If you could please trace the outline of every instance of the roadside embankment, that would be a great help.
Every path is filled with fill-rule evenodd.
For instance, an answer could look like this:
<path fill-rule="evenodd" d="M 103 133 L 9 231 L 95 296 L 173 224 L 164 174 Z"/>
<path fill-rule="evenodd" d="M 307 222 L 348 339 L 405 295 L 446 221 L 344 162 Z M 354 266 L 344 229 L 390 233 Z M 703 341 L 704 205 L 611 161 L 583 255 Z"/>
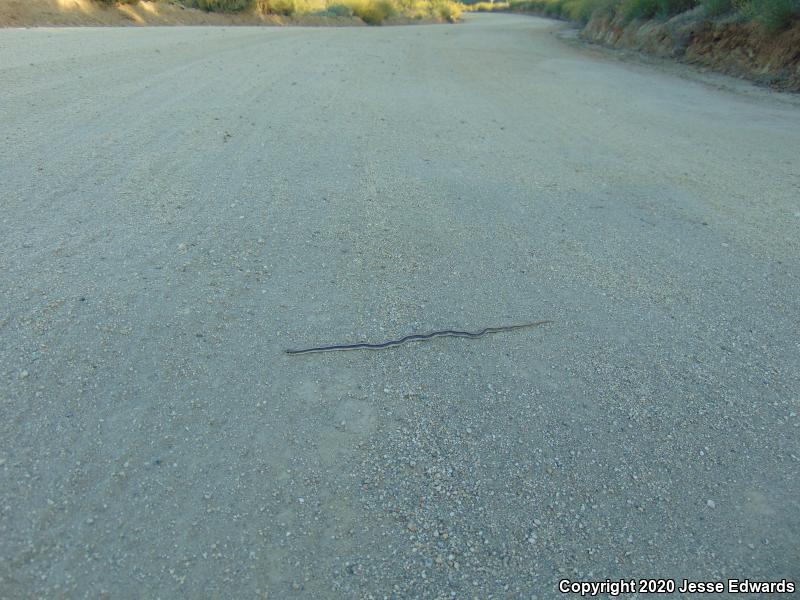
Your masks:
<path fill-rule="evenodd" d="M 657 56 L 675 59 L 785 90 L 800 91 L 800 0 L 512 0 L 508 2 L 479 2 L 467 5 L 465 10 L 518 12 L 571 21 L 580 27 L 580 36 L 586 41 L 620 49 L 631 49 Z"/>
<path fill-rule="evenodd" d="M 339 26 L 421 23 L 458 21 L 460 13 L 459 4 L 451 0 L 340 0 L 333 2 L 321 0 L 71 0 L 0 0 L 0 27 L 73 26 L 174 25 L 282 25 Z"/>
<path fill-rule="evenodd" d="M 664 21 L 654 20 L 625 22 L 620 18 L 598 16 L 591 18 L 581 31 L 581 36 L 588 41 L 616 48 L 634 49 L 658 56 L 672 58 L 782 89 L 800 91 L 800 22 L 795 22 L 792 26 L 777 32 L 766 31 L 756 23 L 722 19 L 717 21 L 705 19 L 702 6 Z"/>
<path fill-rule="evenodd" d="M 91 0 L 6 0 L 0 3 L 0 27 L 71 26 L 176 25 L 279 25 L 287 23 L 290 19 L 282 15 L 265 14 L 254 11 L 227 13 L 212 12 L 191 8 L 178 4 L 145 0 L 133 3 L 102 3 Z M 343 18 L 310 17 L 302 24 L 322 24 L 329 25 L 342 23 Z M 348 24 L 362 23 L 359 19 L 350 17 Z"/>

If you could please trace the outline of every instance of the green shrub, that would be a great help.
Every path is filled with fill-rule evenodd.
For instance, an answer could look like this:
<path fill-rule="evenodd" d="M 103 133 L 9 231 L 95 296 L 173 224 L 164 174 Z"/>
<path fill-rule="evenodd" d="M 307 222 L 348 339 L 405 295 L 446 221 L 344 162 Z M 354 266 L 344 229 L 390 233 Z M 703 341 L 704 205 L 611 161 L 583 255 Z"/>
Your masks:
<path fill-rule="evenodd" d="M 593 4 L 592 0 L 572 0 L 564 3 L 564 11 L 569 18 L 580 23 L 587 23 L 593 12 Z"/>
<path fill-rule="evenodd" d="M 351 17 L 354 15 L 353 11 L 350 7 L 343 4 L 335 4 L 328 6 L 325 10 L 314 13 L 320 16 L 335 17 Z"/>
<path fill-rule="evenodd" d="M 622 0 L 617 12 L 622 18 L 626 22 L 636 19 L 645 19 L 654 17 L 658 13 L 659 7 L 659 0 Z"/>
<path fill-rule="evenodd" d="M 544 11 L 547 16 L 551 16 L 557 18 L 566 18 L 566 2 L 554 2 L 545 4 L 545 9 Z"/>
<path fill-rule="evenodd" d="M 751 0 L 743 5 L 740 11 L 743 16 L 760 24 L 766 30 L 773 33 L 785 28 L 790 24 L 794 16 L 800 12 L 800 3 L 796 0 Z"/>
<path fill-rule="evenodd" d="M 600 14 L 610 16 L 614 14 L 616 4 L 616 0 L 567 0 L 561 7 L 562 14 L 571 20 L 576 21 L 582 24 L 586 24 L 594 15 Z"/>
<path fill-rule="evenodd" d="M 733 8 L 733 4 L 731 0 L 702 0 L 702 3 L 708 16 L 718 16 L 730 12 Z"/>
<path fill-rule="evenodd" d="M 197 8 L 212 12 L 237 12 L 255 7 L 255 0 L 183 0 L 182 3 L 190 7 Z"/>
<path fill-rule="evenodd" d="M 800 0 L 511 0 L 507 6 L 510 10 L 532 12 L 555 18 L 565 18 L 585 24 L 594 15 L 601 14 L 620 17 L 625 23 L 638 19 L 667 18 L 694 8 L 700 1 L 705 8 L 706 15 L 710 17 L 721 15 L 736 9 L 742 19 L 758 22 L 766 31 L 775 32 L 787 27 L 794 19 L 800 17 Z"/>
<path fill-rule="evenodd" d="M 661 0 L 661 5 L 659 13 L 659 16 L 664 17 L 669 17 L 692 9 L 698 5 L 699 0 Z"/>
<path fill-rule="evenodd" d="M 565 13 L 565 8 L 566 0 L 511 0 L 509 3 L 509 8 L 514 11 L 519 11 L 539 13 L 552 17 L 561 18 Z"/>
<path fill-rule="evenodd" d="M 618 0 L 595 0 L 595 7 L 593 15 L 597 14 L 607 16 L 614 16 L 618 5 Z"/>
<path fill-rule="evenodd" d="M 693 8 L 696 4 L 696 0 L 623 0 L 616 11 L 626 23 L 634 19 L 650 19 L 655 17 L 666 18 Z"/>
<path fill-rule="evenodd" d="M 390 0 L 371 0 L 361 5 L 360 12 L 354 9 L 357 16 L 369 24 L 377 25 L 381 24 L 387 19 L 395 15 L 396 10 L 393 4 Z"/>

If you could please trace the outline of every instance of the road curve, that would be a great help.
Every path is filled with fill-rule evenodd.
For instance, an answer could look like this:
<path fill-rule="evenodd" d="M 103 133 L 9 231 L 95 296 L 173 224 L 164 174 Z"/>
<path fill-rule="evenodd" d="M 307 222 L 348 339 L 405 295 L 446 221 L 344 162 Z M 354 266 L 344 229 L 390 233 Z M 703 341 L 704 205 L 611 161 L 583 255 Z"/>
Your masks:
<path fill-rule="evenodd" d="M 268 28 L 41 29 L 0 31 L 0 115 L 0 597 L 558 598 L 558 581 L 650 577 L 765 580 L 800 579 L 800 346 L 800 106 L 793 98 L 627 62 L 561 40 L 556 23 L 522 16 L 476 15 L 459 25 L 344 29 Z M 545 319 L 554 324 L 474 339 L 442 338 L 379 351 L 287 356 L 284 349 L 380 341 L 441 329 L 473 330 Z"/>

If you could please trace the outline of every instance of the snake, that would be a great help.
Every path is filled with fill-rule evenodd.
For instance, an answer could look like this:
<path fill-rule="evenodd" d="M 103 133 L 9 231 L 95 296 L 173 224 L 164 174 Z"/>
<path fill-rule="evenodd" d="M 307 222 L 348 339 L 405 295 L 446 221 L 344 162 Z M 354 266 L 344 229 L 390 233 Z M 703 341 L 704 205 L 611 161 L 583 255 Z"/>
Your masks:
<path fill-rule="evenodd" d="M 340 344 L 300 349 L 285 349 L 286 354 L 295 355 L 313 353 L 356 350 L 379 350 L 398 346 L 409 342 L 424 341 L 440 337 L 457 337 L 475 339 L 488 334 L 516 330 L 544 325 L 554 322 L 549 320 L 542 320 L 534 322 L 512 325 L 506 325 L 495 327 L 487 327 L 475 332 L 452 330 L 439 330 L 424 334 L 414 333 L 398 339 L 377 343 L 368 343 L 364 342 L 353 344 Z"/>

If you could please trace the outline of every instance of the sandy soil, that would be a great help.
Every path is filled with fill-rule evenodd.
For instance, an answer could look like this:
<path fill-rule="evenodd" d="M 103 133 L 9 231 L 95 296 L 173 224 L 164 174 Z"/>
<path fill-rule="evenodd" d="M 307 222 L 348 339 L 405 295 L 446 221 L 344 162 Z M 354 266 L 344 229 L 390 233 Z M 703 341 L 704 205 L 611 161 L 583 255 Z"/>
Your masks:
<path fill-rule="evenodd" d="M 651 577 L 771 580 L 800 579 L 800 349 L 800 108 L 795 97 L 759 89 L 732 91 L 562 43 L 550 21 L 514 15 L 473 15 L 462 26 L 374 28 L 53 28 L 0 30 L 0 497 L 0 596 L 12 598 L 560 598 L 558 580 Z M 382 351 L 289 356 L 284 349 L 340 342 L 377 341 L 443 328 L 475 328 L 551 318 L 553 325 L 470 340 L 442 339 Z"/>

